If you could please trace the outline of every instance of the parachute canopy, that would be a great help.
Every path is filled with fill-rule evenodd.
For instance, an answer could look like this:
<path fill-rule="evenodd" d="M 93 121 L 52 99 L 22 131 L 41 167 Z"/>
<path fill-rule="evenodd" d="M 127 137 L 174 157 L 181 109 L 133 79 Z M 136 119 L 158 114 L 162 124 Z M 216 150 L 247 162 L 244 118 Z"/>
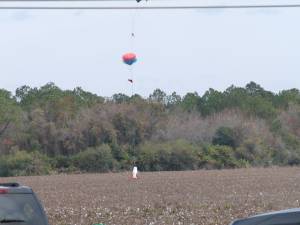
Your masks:
<path fill-rule="evenodd" d="M 123 55 L 123 62 L 128 65 L 130 65 L 134 64 L 137 60 L 137 58 L 135 54 L 133 53 L 127 53 Z"/>

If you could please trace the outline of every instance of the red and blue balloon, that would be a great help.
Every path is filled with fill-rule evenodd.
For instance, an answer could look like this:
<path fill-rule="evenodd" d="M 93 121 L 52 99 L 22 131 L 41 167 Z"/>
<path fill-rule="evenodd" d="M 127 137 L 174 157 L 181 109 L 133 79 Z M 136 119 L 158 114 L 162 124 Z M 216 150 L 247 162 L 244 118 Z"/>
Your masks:
<path fill-rule="evenodd" d="M 124 63 L 128 65 L 133 65 L 137 60 L 137 58 L 135 54 L 133 53 L 128 53 L 124 54 L 122 58 Z"/>

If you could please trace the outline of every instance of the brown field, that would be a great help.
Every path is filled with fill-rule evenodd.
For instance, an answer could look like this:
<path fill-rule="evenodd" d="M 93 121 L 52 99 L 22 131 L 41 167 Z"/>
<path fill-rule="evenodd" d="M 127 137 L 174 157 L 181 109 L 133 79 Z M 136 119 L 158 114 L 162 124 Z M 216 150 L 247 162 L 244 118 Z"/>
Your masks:
<path fill-rule="evenodd" d="M 2 181 L 17 181 L 32 187 L 38 194 L 45 206 L 51 225 L 89 225 L 97 223 L 124 225 L 150 225 L 177 224 L 228 225 L 233 219 L 271 210 L 276 210 L 295 207 L 299 207 L 300 195 L 300 168 L 269 168 L 267 169 L 248 169 L 212 171 L 165 172 L 149 173 L 140 173 L 140 180 L 130 180 L 130 173 L 75 175 L 61 175 L 34 177 L 26 177 L 2 179 Z"/>

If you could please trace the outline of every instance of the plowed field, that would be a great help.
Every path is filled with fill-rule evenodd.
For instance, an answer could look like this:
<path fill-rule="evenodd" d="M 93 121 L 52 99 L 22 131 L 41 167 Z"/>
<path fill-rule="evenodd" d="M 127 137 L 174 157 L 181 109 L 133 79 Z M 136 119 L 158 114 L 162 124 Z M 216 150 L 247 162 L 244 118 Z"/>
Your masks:
<path fill-rule="evenodd" d="M 243 217 L 257 213 L 288 208 L 299 207 L 300 201 L 300 168 L 261 168 L 259 169 L 250 169 L 207 171 L 168 172 L 141 173 L 139 180 L 132 180 L 129 173 L 94 174 L 74 175 L 60 175 L 29 177 L 7 178 L 0 181 L 16 181 L 32 187 L 42 201 L 46 209 L 51 225 L 90 225 L 100 223 L 107 225 L 111 224 L 124 225 L 148 225 L 179 224 L 228 225 L 233 219 Z"/>

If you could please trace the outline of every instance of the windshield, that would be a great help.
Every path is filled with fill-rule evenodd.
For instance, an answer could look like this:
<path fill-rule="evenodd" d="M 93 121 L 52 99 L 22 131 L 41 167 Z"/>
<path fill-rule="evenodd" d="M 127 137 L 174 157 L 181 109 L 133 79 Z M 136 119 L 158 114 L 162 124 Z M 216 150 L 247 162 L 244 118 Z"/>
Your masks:
<path fill-rule="evenodd" d="M 0 196 L 0 223 L 8 223 L 13 224 L 9 221 L 20 221 L 18 222 L 13 222 L 17 224 L 19 223 L 21 224 L 36 225 L 45 225 L 47 224 L 44 218 L 43 212 L 42 212 L 40 207 L 35 197 L 31 194 L 5 194 Z"/>

